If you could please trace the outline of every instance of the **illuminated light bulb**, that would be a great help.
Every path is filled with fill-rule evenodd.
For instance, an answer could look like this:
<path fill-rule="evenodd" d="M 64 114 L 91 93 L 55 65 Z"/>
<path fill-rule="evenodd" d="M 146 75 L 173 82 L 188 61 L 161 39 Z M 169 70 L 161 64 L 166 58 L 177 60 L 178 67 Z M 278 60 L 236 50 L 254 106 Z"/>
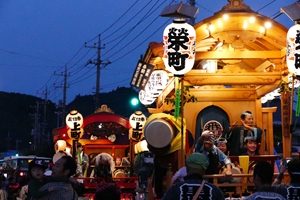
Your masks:
<path fill-rule="evenodd" d="M 212 31 L 214 30 L 214 27 L 211 23 L 208 27 L 209 30 Z"/>
<path fill-rule="evenodd" d="M 264 33 L 265 32 L 265 28 L 264 27 L 260 27 L 259 31 L 260 33 Z"/>
<path fill-rule="evenodd" d="M 224 20 L 228 20 L 229 18 L 228 14 L 224 14 L 223 17 Z"/>
<path fill-rule="evenodd" d="M 243 26 L 244 29 L 247 29 L 248 25 L 248 22 L 246 21 L 244 21 Z"/>
<path fill-rule="evenodd" d="M 249 18 L 249 22 L 252 23 L 254 23 L 256 20 L 257 19 L 253 16 Z"/>
<path fill-rule="evenodd" d="M 272 25 L 271 22 L 267 21 L 265 24 L 265 28 L 267 29 L 271 28 Z"/>

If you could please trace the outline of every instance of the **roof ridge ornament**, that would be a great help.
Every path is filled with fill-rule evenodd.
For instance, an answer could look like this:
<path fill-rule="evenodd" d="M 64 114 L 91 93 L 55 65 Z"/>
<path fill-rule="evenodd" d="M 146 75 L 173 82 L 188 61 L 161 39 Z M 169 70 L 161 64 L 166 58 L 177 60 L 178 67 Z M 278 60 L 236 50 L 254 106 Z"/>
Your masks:
<path fill-rule="evenodd" d="M 243 3 L 243 0 L 228 0 L 229 3 L 222 8 L 221 11 L 220 11 L 216 13 L 223 12 L 254 12 L 249 6 Z"/>

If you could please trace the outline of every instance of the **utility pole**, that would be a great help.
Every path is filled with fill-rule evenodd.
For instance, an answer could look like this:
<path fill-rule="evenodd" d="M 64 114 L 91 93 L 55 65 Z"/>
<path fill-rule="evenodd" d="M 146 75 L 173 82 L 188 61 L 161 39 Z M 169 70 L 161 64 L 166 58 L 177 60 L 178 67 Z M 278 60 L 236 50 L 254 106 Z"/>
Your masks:
<path fill-rule="evenodd" d="M 101 64 L 104 64 L 104 67 L 111 63 L 109 61 L 105 63 L 101 60 L 101 49 L 104 49 L 105 47 L 105 43 L 102 47 L 101 44 L 101 36 L 99 33 L 98 38 L 98 46 L 96 46 L 96 42 L 93 46 L 87 46 L 85 43 L 85 47 L 90 48 L 97 48 L 97 59 L 93 60 L 95 61 L 89 60 L 87 64 L 93 64 L 95 65 L 97 69 L 96 74 L 96 83 L 95 100 L 95 110 L 97 110 L 98 109 L 100 105 L 99 104 L 100 84 L 100 76 Z"/>
<path fill-rule="evenodd" d="M 34 148 L 35 150 L 40 143 L 40 127 L 39 120 L 40 116 L 39 112 L 40 106 L 40 102 L 37 101 L 36 104 L 36 106 L 31 106 L 31 107 L 36 109 L 36 112 L 34 114 L 30 114 L 34 119 L 34 125 L 33 123 L 34 131 Z"/>
<path fill-rule="evenodd" d="M 10 132 L 8 132 L 7 138 L 4 139 L 7 141 L 7 150 L 10 150 L 10 140 L 13 138 L 10 138 Z"/>
<path fill-rule="evenodd" d="M 18 147 L 19 145 L 18 144 L 23 141 L 21 139 L 20 141 L 17 137 L 16 142 L 16 151 L 18 151 Z"/>
<path fill-rule="evenodd" d="M 55 75 L 62 76 L 64 77 L 64 81 L 63 85 L 59 86 L 55 86 L 53 87 L 60 88 L 58 87 L 63 88 L 63 94 L 62 107 L 62 111 L 61 115 L 62 117 L 62 121 L 61 125 L 64 126 L 65 124 L 66 108 L 66 96 L 67 88 L 69 88 L 69 85 L 67 85 L 67 77 L 71 75 L 69 74 L 67 74 L 67 66 L 65 66 L 65 71 L 60 74 L 56 74 L 54 73 Z"/>
<path fill-rule="evenodd" d="M 47 122 L 47 111 L 48 97 L 49 93 L 47 89 L 47 88 L 46 86 L 46 91 L 43 91 L 42 93 L 44 96 L 44 102 L 40 104 L 44 105 L 43 106 L 43 123 L 41 124 L 42 126 L 42 137 L 43 135 L 42 139 L 44 139 L 46 134 Z"/>
<path fill-rule="evenodd" d="M 59 100 L 57 105 L 56 106 L 57 111 L 55 113 L 57 116 L 57 127 L 60 127 L 60 123 L 59 123 L 61 115 L 62 115 L 62 112 L 60 110 L 62 107 L 62 100 Z"/>

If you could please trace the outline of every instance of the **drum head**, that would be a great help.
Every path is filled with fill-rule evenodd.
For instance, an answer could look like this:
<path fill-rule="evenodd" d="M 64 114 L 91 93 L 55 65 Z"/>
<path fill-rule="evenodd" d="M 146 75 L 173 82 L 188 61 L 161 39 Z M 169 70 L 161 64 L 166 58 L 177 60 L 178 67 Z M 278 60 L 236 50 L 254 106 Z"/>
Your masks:
<path fill-rule="evenodd" d="M 121 178 L 125 177 L 125 171 L 122 169 L 118 169 L 113 172 L 113 177 L 116 178 Z"/>
<path fill-rule="evenodd" d="M 232 174 L 242 174 L 240 168 L 235 166 L 234 165 L 233 163 L 232 165 L 232 169 L 231 170 Z M 242 178 L 240 177 L 234 177 L 233 179 L 239 182 L 242 182 Z M 226 169 L 228 168 L 224 167 L 221 172 L 221 173 L 226 174 L 224 173 L 228 170 Z"/>
<path fill-rule="evenodd" d="M 171 142 L 173 138 L 174 132 L 174 131 L 171 125 L 166 121 L 162 119 L 155 119 L 145 126 L 144 131 L 145 136 L 146 140 L 152 147 L 157 148 L 162 148 L 168 146 Z"/>

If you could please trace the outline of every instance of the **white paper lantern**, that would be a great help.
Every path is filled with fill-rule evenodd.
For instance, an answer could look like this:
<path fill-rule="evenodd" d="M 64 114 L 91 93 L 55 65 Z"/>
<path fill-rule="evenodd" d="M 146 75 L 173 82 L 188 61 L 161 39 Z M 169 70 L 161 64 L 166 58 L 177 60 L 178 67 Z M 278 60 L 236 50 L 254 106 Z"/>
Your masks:
<path fill-rule="evenodd" d="M 163 35 L 163 40 L 164 50 L 163 59 L 166 70 L 174 74 L 179 76 L 183 75 L 188 72 L 193 68 L 195 59 L 195 49 L 196 33 L 194 27 L 186 23 L 186 21 L 178 20 L 175 19 L 172 24 L 168 25 L 165 29 Z"/>
<path fill-rule="evenodd" d="M 145 115 L 140 111 L 137 111 L 131 115 L 129 119 L 130 124 L 132 128 L 129 131 L 129 137 L 134 141 L 139 141 L 144 137 L 143 134 L 143 129 L 147 119 Z"/>
<path fill-rule="evenodd" d="M 169 81 L 169 77 L 166 71 L 162 70 L 157 70 L 153 71 L 144 89 L 147 93 L 150 93 L 151 97 L 152 98 L 156 98 L 160 95 L 167 85 Z"/>
<path fill-rule="evenodd" d="M 66 149 L 66 141 L 62 140 L 58 140 L 55 145 L 55 152 L 61 151 L 65 151 Z"/>
<path fill-rule="evenodd" d="M 77 140 L 81 138 L 84 132 L 82 127 L 83 125 L 83 117 L 78 111 L 74 110 L 72 110 L 66 117 L 66 124 L 68 127 L 69 128 L 67 132 L 69 137 L 72 139 Z"/>
<path fill-rule="evenodd" d="M 295 74 L 296 75 L 300 75 L 300 26 L 298 23 L 290 28 L 287 34 L 287 50 L 286 55 L 287 65 L 290 72 Z"/>
<path fill-rule="evenodd" d="M 152 104 L 155 100 L 156 99 L 152 97 L 150 92 L 144 90 L 140 90 L 139 94 L 139 98 L 140 102 L 144 105 L 148 105 Z"/>

